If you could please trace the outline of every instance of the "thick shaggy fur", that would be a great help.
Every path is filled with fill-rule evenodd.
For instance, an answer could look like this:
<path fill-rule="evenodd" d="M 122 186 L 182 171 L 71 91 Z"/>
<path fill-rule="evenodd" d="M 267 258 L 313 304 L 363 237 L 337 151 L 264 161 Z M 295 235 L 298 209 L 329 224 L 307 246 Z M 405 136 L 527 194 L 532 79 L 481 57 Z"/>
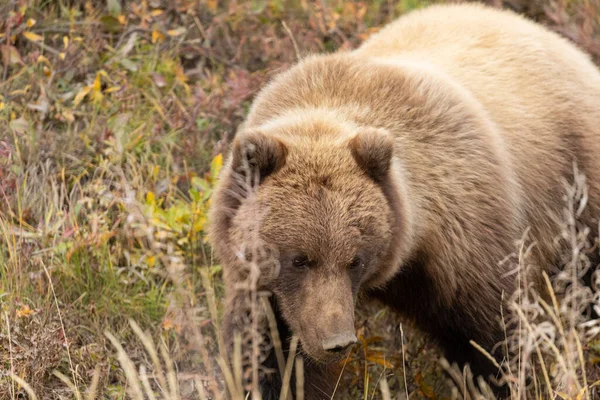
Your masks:
<path fill-rule="evenodd" d="M 488 350 L 504 337 L 499 321 L 503 291 L 506 298 L 514 289 L 516 277 L 498 263 L 510 253 L 528 226 L 536 243 L 534 281 L 543 268 L 555 265 L 556 251 L 552 241 L 558 232 L 551 215 L 559 215 L 563 206 L 563 179 L 572 177 L 574 163 L 588 176 L 589 202 L 582 220 L 592 228 L 598 225 L 600 198 L 600 74 L 589 58 L 561 37 L 512 13 L 471 4 L 435 6 L 411 13 L 388 25 L 353 52 L 312 56 L 275 78 L 257 97 L 233 145 L 233 151 L 213 199 L 211 240 L 223 264 L 228 292 L 226 334 L 235 329 L 234 284 L 240 280 L 235 257 L 244 231 L 256 210 L 232 193 L 235 172 L 247 158 L 261 180 L 252 204 L 268 208 L 260 229 L 260 238 L 274 246 L 280 265 L 279 277 L 270 285 L 284 334 L 298 333 L 307 361 L 307 399 L 326 398 L 332 387 L 316 381 L 325 367 L 315 361 L 333 361 L 318 345 L 325 335 L 353 324 L 354 302 L 363 296 L 378 298 L 409 319 L 439 342 L 452 362 L 469 363 L 478 374 L 494 374 L 493 366 L 468 343 L 472 339 Z M 300 252 L 314 262 L 305 269 L 293 268 L 291 259 Z M 275 392 L 280 382 L 273 376 L 262 383 L 266 391 Z M 359 268 L 348 268 L 355 256 L 361 259 Z"/>

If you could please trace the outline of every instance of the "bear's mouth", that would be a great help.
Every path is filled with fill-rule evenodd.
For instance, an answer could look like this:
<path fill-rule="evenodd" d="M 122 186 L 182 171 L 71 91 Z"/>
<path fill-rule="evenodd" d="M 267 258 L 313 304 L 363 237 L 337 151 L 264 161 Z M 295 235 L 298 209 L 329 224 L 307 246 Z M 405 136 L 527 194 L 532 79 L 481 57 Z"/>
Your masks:
<path fill-rule="evenodd" d="M 307 346 L 300 337 L 299 344 L 299 351 L 310 358 L 314 362 L 321 364 L 334 364 L 339 363 L 345 361 L 349 357 L 352 352 L 353 344 L 346 347 L 337 349 L 334 351 L 326 351 L 323 349 L 316 348 L 312 348 L 312 346 Z"/>

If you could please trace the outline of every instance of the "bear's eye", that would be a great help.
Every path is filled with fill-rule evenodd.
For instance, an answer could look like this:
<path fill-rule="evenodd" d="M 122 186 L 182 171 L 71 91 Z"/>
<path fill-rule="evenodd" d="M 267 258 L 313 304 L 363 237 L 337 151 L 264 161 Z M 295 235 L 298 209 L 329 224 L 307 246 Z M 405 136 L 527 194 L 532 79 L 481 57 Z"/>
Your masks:
<path fill-rule="evenodd" d="M 351 269 L 355 269 L 361 267 L 363 263 L 362 262 L 361 258 L 359 256 L 355 256 L 349 265 L 349 266 Z"/>
<path fill-rule="evenodd" d="M 304 268 L 309 266 L 310 262 L 307 256 L 303 255 L 298 255 L 300 256 L 295 256 L 292 261 L 292 265 L 297 268 Z"/>

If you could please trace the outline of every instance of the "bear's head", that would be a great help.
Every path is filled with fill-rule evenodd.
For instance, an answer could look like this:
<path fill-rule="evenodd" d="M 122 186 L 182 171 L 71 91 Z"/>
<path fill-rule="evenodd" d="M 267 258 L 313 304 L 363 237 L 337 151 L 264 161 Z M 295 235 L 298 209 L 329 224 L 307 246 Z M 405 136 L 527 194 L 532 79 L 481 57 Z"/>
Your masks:
<path fill-rule="evenodd" d="M 334 122 L 330 119 L 299 118 L 296 122 L 275 123 L 241 130 L 233 141 L 231 154 L 213 198 L 211 241 L 231 281 L 237 281 L 236 260 L 250 247 L 245 244 L 249 231 L 255 231 L 261 242 L 268 245 L 278 264 L 278 275 L 265 286 L 273 293 L 281 315 L 294 334 L 298 335 L 304 352 L 317 361 L 332 362 L 342 359 L 347 348 L 356 341 L 354 330 L 354 305 L 360 289 L 378 280 L 383 269 L 388 272 L 397 222 L 393 206 L 392 159 L 394 151 L 394 139 L 388 130 Z"/>

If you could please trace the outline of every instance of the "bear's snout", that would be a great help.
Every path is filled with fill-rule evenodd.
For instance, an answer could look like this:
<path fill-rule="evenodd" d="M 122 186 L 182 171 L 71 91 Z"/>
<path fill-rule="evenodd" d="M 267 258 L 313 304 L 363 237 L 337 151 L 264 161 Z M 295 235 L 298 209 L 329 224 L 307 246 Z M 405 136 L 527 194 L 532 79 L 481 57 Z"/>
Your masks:
<path fill-rule="evenodd" d="M 353 331 L 346 331 L 345 332 L 331 336 L 322 341 L 322 346 L 324 351 L 336 353 L 342 352 L 357 342 L 357 339 Z"/>

